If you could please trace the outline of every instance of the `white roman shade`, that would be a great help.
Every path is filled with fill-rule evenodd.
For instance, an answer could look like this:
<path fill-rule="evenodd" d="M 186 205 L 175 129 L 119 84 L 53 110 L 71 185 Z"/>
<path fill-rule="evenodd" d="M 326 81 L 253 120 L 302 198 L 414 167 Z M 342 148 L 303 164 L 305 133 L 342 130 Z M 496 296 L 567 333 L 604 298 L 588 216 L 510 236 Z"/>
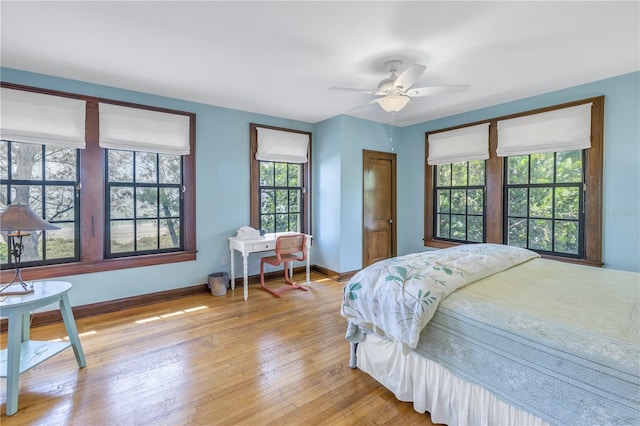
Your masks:
<path fill-rule="evenodd" d="M 591 115 L 592 103 L 580 105 L 506 120 L 498 121 L 498 136 L 497 155 L 504 157 L 546 152 L 556 152 L 591 148 Z"/>
<path fill-rule="evenodd" d="M 489 158 L 489 122 L 457 129 L 428 135 L 428 143 L 429 149 L 427 161 L 429 165 L 449 164 L 451 163 L 475 160 L 485 160 Z"/>
<path fill-rule="evenodd" d="M 296 163 L 307 163 L 308 159 L 307 154 L 309 142 L 309 135 L 307 134 L 257 127 L 257 145 L 256 160 L 265 161 Z"/>
<path fill-rule="evenodd" d="M 86 101 L 47 94 L 5 88 L 1 88 L 0 97 L 0 138 L 4 140 L 81 149 L 85 148 L 85 125 Z"/>
<path fill-rule="evenodd" d="M 99 144 L 101 148 L 135 151 L 160 153 L 178 155 L 190 155 L 190 117 L 186 115 L 168 113 L 145 109 L 128 107 L 104 103 L 99 103 L 99 110 L 100 133 Z"/>

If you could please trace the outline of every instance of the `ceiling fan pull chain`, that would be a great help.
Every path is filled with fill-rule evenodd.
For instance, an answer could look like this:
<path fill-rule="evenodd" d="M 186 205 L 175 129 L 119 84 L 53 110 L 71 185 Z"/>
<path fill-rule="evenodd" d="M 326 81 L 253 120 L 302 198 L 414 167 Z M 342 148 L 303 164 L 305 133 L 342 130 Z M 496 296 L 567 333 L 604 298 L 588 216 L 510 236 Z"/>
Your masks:
<path fill-rule="evenodd" d="M 395 112 L 392 112 L 391 114 L 390 133 L 389 141 L 391 150 L 393 152 L 395 152 L 394 144 L 393 143 L 394 123 Z"/>

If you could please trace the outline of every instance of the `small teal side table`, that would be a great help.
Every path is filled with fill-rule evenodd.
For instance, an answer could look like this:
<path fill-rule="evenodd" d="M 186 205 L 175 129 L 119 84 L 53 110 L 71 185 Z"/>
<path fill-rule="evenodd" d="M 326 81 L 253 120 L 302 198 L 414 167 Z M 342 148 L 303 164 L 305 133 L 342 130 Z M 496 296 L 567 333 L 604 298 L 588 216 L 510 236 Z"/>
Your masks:
<path fill-rule="evenodd" d="M 10 416 L 16 413 L 18 407 L 19 375 L 72 346 L 79 367 L 84 368 L 86 363 L 67 293 L 72 287 L 71 283 L 60 281 L 37 281 L 33 283 L 34 293 L 18 296 L 8 296 L 0 304 L 0 316 L 8 318 L 8 332 L 7 349 L 0 351 L 0 377 L 7 377 L 7 386 L 6 415 Z M 70 342 L 33 341 L 29 339 L 30 331 L 30 315 L 33 310 L 59 301 L 60 310 Z"/>

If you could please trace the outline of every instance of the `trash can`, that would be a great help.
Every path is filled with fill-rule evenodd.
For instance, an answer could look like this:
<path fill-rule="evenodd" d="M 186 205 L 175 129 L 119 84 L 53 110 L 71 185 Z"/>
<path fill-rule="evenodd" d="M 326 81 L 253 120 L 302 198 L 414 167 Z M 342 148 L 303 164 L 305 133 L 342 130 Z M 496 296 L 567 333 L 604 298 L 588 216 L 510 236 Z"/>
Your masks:
<path fill-rule="evenodd" d="M 212 295 L 217 296 L 222 296 L 226 295 L 227 288 L 229 281 L 228 274 L 225 272 L 218 272 L 208 275 L 208 286 L 210 290 Z"/>

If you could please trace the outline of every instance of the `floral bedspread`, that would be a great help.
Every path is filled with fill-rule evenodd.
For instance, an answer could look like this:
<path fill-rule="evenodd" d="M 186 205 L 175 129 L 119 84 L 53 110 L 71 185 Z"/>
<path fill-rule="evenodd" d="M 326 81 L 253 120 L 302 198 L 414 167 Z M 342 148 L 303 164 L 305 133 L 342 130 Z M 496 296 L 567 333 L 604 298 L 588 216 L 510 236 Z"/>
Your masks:
<path fill-rule="evenodd" d="M 496 244 L 469 244 L 446 249 L 411 254 L 381 261 L 367 267 L 356 274 L 344 287 L 341 313 L 349 322 L 346 339 L 353 342 L 361 339 L 363 329 L 386 337 L 401 345 L 404 353 L 417 347 L 420 332 L 433 316 L 441 300 L 457 289 L 467 284 L 522 263 L 533 258 L 540 257 L 537 253 L 521 248 Z"/>

